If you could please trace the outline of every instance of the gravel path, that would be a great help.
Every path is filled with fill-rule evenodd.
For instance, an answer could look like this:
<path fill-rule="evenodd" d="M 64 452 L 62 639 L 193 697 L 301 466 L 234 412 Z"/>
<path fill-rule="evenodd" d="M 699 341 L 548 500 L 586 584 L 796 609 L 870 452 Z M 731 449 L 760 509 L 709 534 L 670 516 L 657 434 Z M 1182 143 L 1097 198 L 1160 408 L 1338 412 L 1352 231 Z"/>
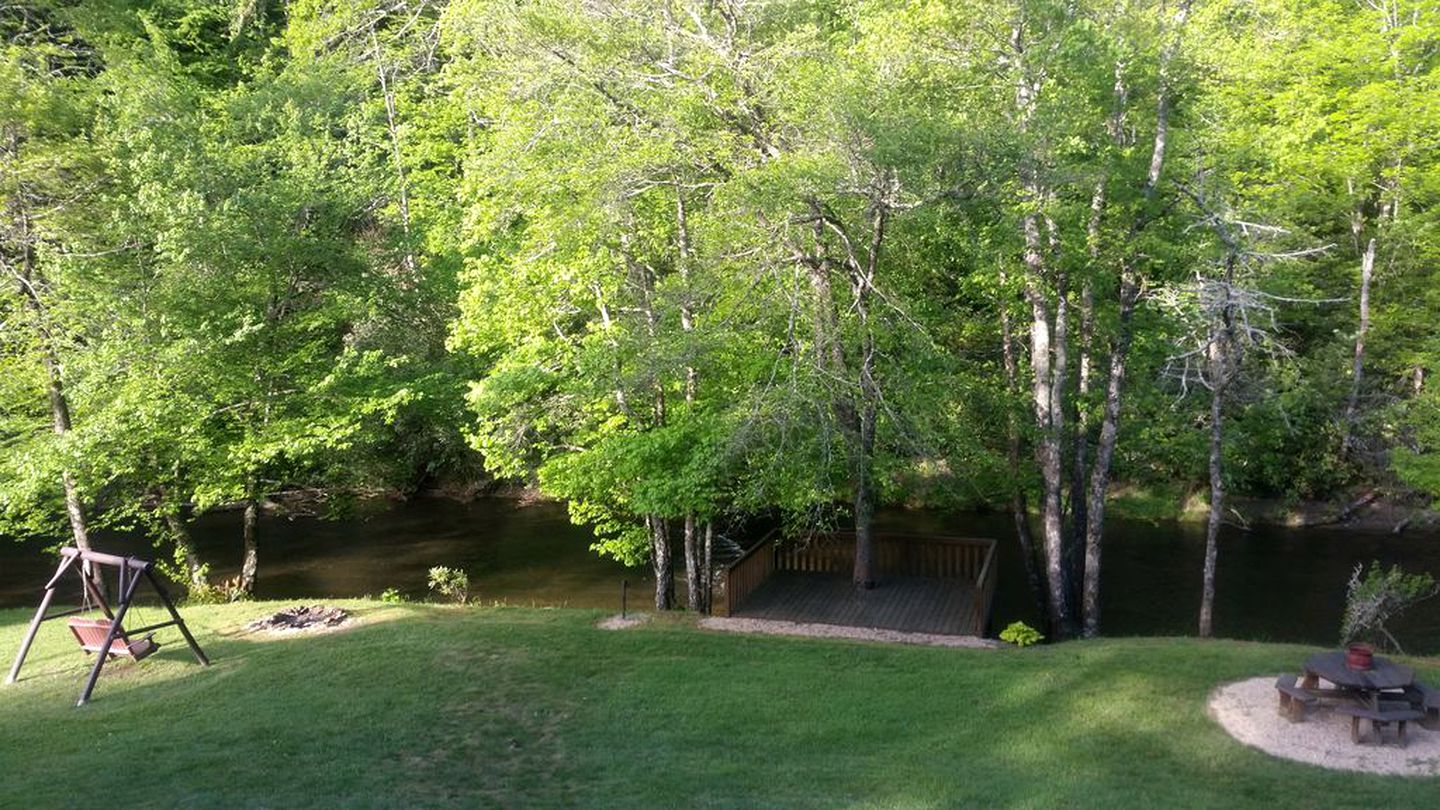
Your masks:
<path fill-rule="evenodd" d="M 1233 683 L 1219 688 L 1212 694 L 1209 706 L 1210 713 L 1225 730 L 1239 741 L 1275 756 L 1333 769 L 1418 776 L 1440 775 L 1440 732 L 1426 731 L 1413 722 L 1407 728 L 1408 745 L 1403 749 L 1392 743 L 1394 730 L 1390 729 L 1383 747 L 1372 744 L 1356 745 L 1350 740 L 1350 719 L 1323 708 L 1309 714 L 1304 722 L 1292 723 L 1278 715 L 1274 675 Z"/>
<path fill-rule="evenodd" d="M 742 633 L 853 639 L 860 640 L 964 648 L 991 649 L 1003 646 L 998 642 L 973 636 L 943 635 L 905 632 L 881 629 L 731 617 L 706 617 L 699 620 L 699 626 L 704 629 Z"/>

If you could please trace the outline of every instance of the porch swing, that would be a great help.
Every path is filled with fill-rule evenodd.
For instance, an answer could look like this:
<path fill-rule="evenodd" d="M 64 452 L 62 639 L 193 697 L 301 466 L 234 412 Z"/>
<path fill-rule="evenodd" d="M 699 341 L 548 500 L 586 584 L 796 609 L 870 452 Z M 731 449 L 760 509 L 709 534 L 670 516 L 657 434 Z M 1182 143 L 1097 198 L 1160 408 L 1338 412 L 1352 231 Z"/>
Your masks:
<path fill-rule="evenodd" d="M 111 660 L 117 657 L 127 657 L 138 662 L 159 649 L 160 645 L 153 641 L 153 631 L 138 640 L 132 641 L 124 628 L 119 625 L 91 578 L 82 574 L 81 601 L 82 614 L 101 608 L 107 618 L 87 618 L 76 616 L 67 619 L 67 626 L 84 652 L 97 654 L 104 650 Z M 122 566 L 119 570 L 119 593 L 127 592 L 127 578 L 128 566 Z M 134 614 L 138 617 L 140 613 L 140 605 L 133 605 Z M 112 628 L 116 632 L 111 639 Z M 107 637 L 111 642 L 106 646 Z"/>
<path fill-rule="evenodd" d="M 45 621 L 70 616 L 66 626 L 84 651 L 95 655 L 96 659 L 77 704 L 84 705 L 89 701 L 105 662 L 123 656 L 139 662 L 153 653 L 161 646 L 153 640 L 154 631 L 171 626 L 177 627 L 199 663 L 207 667 L 210 662 L 191 634 L 161 582 L 155 577 L 152 562 L 133 557 L 122 557 L 69 547 L 60 549 L 62 560 L 55 574 L 47 584 L 41 601 L 6 680 L 7 685 L 15 682 L 40 626 Z M 127 630 L 122 623 L 134 604 L 134 596 L 142 580 L 149 582 L 170 617 L 169 620 Z M 81 580 L 81 603 L 79 607 L 52 614 L 48 613 L 59 583 L 66 574 L 74 570 Z M 113 610 L 96 584 L 92 569 L 118 568 L 118 602 Z M 104 618 L 86 618 L 82 615 L 97 609 L 103 613 Z"/>

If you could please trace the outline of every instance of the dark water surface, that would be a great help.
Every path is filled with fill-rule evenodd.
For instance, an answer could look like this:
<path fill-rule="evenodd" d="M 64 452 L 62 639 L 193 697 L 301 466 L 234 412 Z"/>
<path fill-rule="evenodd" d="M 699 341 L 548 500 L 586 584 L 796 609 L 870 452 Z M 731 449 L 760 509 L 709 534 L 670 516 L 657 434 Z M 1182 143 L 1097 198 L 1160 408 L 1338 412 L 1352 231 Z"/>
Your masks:
<path fill-rule="evenodd" d="M 564 507 L 486 498 L 466 505 L 446 500 L 419 499 L 335 521 L 267 516 L 261 522 L 258 596 L 276 599 L 376 595 L 393 586 L 416 598 L 424 595 L 427 569 L 438 564 L 468 570 L 474 591 L 483 602 L 619 608 L 621 579 L 631 581 L 631 605 L 644 606 L 650 586 L 645 570 L 628 568 L 589 552 L 590 534 L 569 524 Z M 1228 531 L 1222 535 L 1217 576 L 1216 630 L 1222 637 L 1334 645 L 1348 576 L 1355 564 L 1376 559 L 1440 577 L 1440 533 L 1419 533 L 1397 536 L 1319 528 L 1289 529 L 1262 527 L 1250 532 Z M 1105 632 L 1110 635 L 1182 635 L 1194 633 L 1199 601 L 1203 525 L 1129 522 L 1107 522 L 1102 608 Z M 948 514 L 918 511 L 887 511 L 880 515 L 881 529 L 999 538 L 1000 580 L 993 614 L 996 629 L 1018 618 L 1039 625 L 1025 585 L 1009 519 L 1002 514 Z M 56 563 L 43 544 L 0 541 L 0 607 L 32 606 Z M 200 519 L 194 529 L 196 544 L 219 576 L 231 576 L 238 569 L 240 549 L 239 513 L 219 513 Z M 1410 653 L 1440 653 L 1440 598 L 1418 606 L 1394 628 Z M 101 550 L 154 556 L 137 539 L 112 537 L 96 541 Z"/>

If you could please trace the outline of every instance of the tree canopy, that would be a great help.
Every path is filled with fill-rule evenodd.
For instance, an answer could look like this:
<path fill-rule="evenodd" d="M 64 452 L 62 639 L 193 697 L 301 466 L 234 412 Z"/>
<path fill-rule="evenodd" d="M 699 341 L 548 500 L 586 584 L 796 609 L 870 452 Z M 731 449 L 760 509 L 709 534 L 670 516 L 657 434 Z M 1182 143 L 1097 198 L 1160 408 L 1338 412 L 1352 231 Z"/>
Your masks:
<path fill-rule="evenodd" d="M 141 527 L 174 547 L 199 587 L 205 572 L 185 542 L 185 523 L 211 508 L 246 507 L 244 591 L 256 577 L 255 513 L 268 506 L 489 480 L 516 481 L 567 503 L 576 522 L 595 527 L 597 552 L 656 567 L 658 605 L 670 607 L 670 539 L 681 540 L 694 608 L 704 537 L 738 517 L 777 516 L 793 528 L 851 523 L 857 535 L 856 584 L 873 581 L 868 553 L 874 510 L 887 504 L 1010 508 L 1035 592 L 1058 634 L 1096 631 L 1105 509 L 1118 486 L 1206 490 L 1216 518 L 1226 493 L 1288 499 L 1337 497 L 1357 487 L 1419 502 L 1440 494 L 1440 400 L 1429 378 L 1436 356 L 1440 7 L 1429 0 L 934 3 L 920 0 L 594 2 L 137 0 L 100 6 L 34 0 L 0 8 L 0 269 L 0 532 L 84 540 L 87 526 Z"/>

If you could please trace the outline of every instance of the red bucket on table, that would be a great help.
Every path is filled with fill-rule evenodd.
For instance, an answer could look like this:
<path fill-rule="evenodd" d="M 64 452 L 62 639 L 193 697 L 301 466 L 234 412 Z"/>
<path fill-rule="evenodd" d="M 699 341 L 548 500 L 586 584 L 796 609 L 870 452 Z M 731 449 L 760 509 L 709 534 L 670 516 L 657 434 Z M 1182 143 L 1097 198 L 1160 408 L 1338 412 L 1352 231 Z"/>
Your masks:
<path fill-rule="evenodd" d="M 1346 654 L 1346 662 L 1348 667 L 1355 670 L 1370 670 L 1373 665 L 1373 649 L 1369 644 L 1358 643 L 1349 645 Z"/>

